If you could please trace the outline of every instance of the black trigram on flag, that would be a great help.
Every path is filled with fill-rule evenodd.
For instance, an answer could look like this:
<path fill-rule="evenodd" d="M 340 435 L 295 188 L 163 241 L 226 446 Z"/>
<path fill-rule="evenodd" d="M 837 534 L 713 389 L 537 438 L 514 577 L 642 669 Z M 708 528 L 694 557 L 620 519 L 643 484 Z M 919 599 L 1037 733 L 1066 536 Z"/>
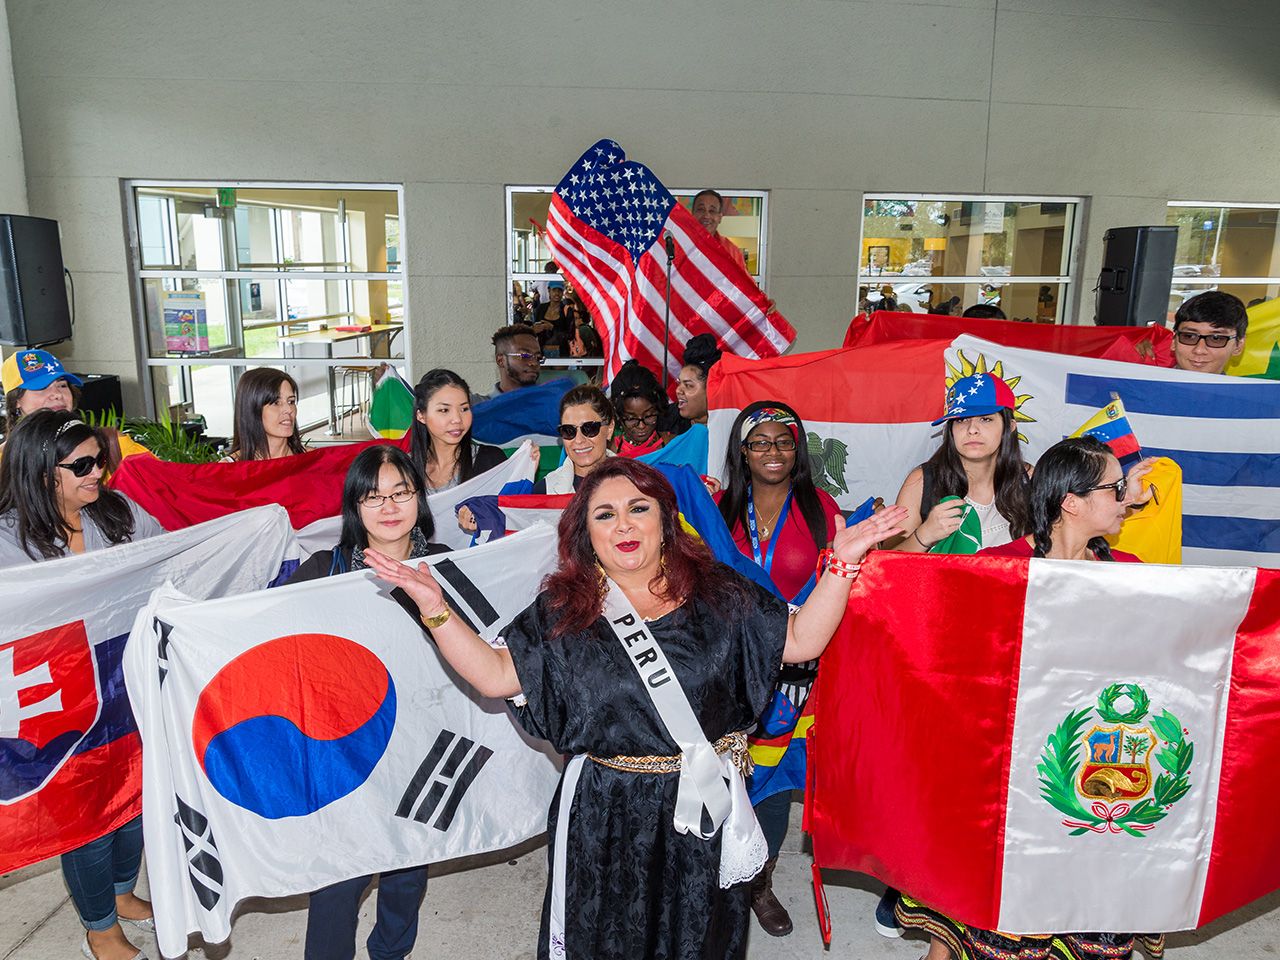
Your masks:
<path fill-rule="evenodd" d="M 431 564 L 433 572 L 449 597 L 450 604 L 471 629 L 478 633 L 483 629 L 491 626 L 499 620 L 499 614 L 473 581 L 451 560 L 446 560 Z"/>
<path fill-rule="evenodd" d="M 159 681 L 161 687 L 167 677 L 168 667 L 168 659 L 169 639 L 173 626 L 155 618 L 154 623 L 155 630 L 159 638 L 157 657 Z"/>
<path fill-rule="evenodd" d="M 481 744 L 447 730 L 442 730 L 410 782 L 396 810 L 396 816 L 417 821 L 442 831 L 448 831 L 465 794 L 494 752 Z"/>
<path fill-rule="evenodd" d="M 206 910 L 211 910 L 221 898 L 224 876 L 215 841 L 207 818 L 197 810 L 189 806 L 175 795 L 177 810 L 174 818 L 180 829 L 187 856 L 189 876 L 197 899 Z"/>

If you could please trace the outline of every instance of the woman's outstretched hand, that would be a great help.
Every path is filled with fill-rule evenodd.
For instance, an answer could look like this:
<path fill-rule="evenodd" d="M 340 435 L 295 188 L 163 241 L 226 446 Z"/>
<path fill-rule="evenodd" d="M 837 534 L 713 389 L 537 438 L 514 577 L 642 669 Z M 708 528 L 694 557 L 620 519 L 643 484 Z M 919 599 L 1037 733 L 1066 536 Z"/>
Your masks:
<path fill-rule="evenodd" d="M 832 550 L 841 561 L 852 564 L 860 562 L 868 551 L 880 542 L 902 533 L 904 523 L 908 515 L 907 507 L 893 505 L 853 526 L 837 531 L 832 542 Z"/>
<path fill-rule="evenodd" d="M 415 566 L 403 564 L 371 548 L 364 550 L 365 561 L 379 578 L 403 590 L 417 605 L 422 616 L 430 617 L 441 613 L 447 605 L 441 588 L 431 573 L 428 564 L 421 562 Z"/>

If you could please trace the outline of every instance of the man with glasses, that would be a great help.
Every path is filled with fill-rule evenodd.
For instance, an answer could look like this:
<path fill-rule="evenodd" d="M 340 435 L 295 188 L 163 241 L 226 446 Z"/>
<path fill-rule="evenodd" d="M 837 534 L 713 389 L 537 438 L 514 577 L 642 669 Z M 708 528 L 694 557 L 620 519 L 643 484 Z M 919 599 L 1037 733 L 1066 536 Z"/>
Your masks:
<path fill-rule="evenodd" d="M 499 378 L 490 394 L 472 393 L 472 403 L 478 403 L 517 389 L 535 385 L 539 379 L 543 356 L 538 336 L 529 325 L 517 324 L 503 327 L 496 331 L 492 338 Z"/>
<path fill-rule="evenodd" d="M 1174 323 L 1174 352 L 1175 366 L 1179 369 L 1212 374 L 1223 374 L 1229 361 L 1244 350 L 1248 319 L 1245 306 L 1236 296 L 1220 291 L 1208 291 L 1189 298 L 1177 310 Z"/>

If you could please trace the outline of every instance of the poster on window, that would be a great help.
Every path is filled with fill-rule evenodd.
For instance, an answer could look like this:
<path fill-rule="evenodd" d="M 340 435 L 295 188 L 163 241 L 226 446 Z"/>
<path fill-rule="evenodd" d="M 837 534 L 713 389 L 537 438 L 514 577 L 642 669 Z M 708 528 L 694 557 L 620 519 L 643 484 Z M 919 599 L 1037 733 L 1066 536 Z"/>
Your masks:
<path fill-rule="evenodd" d="M 163 317 L 166 348 L 167 353 L 207 353 L 209 349 L 206 297 L 203 291 L 165 291 L 161 299 L 161 308 Z"/>

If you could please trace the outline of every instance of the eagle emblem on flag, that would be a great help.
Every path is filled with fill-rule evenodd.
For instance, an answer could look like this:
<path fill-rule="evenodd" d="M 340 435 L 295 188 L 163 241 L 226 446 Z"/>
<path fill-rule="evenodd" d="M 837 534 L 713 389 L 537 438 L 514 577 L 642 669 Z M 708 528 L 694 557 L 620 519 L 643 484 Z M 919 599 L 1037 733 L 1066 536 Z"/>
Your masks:
<path fill-rule="evenodd" d="M 1071 828 L 1070 835 L 1097 834 L 1123 834 L 1138 837 L 1153 829 L 1191 789 L 1190 773 L 1195 749 L 1179 719 L 1167 710 L 1152 715 L 1149 695 L 1138 683 L 1111 683 L 1100 692 L 1096 702 L 1068 714 L 1047 739 L 1037 768 L 1042 798 L 1063 815 L 1062 825 Z M 1161 771 L 1152 782 L 1152 756 Z"/>

